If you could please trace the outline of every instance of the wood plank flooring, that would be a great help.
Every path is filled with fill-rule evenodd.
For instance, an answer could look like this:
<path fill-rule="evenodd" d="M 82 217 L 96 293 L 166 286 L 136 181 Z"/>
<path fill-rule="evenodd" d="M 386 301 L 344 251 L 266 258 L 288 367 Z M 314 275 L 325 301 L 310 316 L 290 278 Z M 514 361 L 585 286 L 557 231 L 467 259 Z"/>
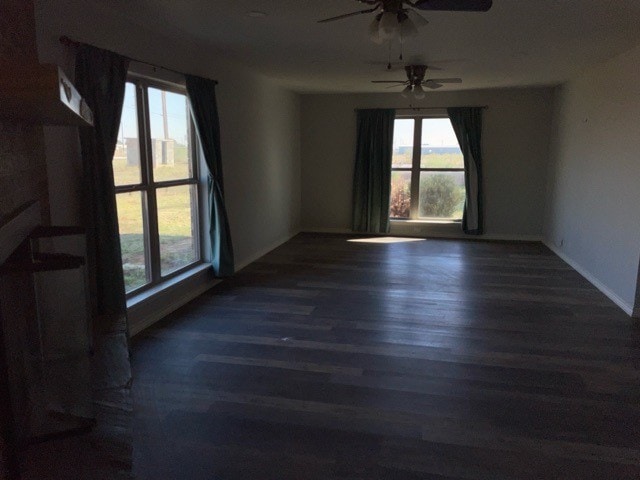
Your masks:
<path fill-rule="evenodd" d="M 640 326 L 543 245 L 435 240 L 389 244 L 348 242 L 349 236 L 301 234 L 134 339 L 134 469 L 138 479 L 340 479 L 344 480 L 487 479 L 640 479 Z"/>

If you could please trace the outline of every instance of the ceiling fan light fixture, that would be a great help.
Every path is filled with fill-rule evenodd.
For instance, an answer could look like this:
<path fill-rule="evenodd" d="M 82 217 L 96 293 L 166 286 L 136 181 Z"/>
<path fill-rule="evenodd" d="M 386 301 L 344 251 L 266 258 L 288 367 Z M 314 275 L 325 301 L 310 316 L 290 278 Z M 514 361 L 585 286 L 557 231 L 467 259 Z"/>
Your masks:
<path fill-rule="evenodd" d="M 412 87 L 413 86 L 409 85 L 403 89 L 401 93 L 402 97 L 406 98 L 410 98 L 412 93 Z"/>
<path fill-rule="evenodd" d="M 381 39 L 386 40 L 392 39 L 393 37 L 397 36 L 399 28 L 399 24 L 397 14 L 390 12 L 384 12 L 381 17 L 379 23 L 379 35 Z"/>
<path fill-rule="evenodd" d="M 414 37 L 418 35 L 418 30 L 415 24 L 411 19 L 407 17 L 399 23 L 399 27 L 402 38 L 405 39 Z"/>
<path fill-rule="evenodd" d="M 425 90 L 423 89 L 421 84 L 418 84 L 414 86 L 413 91 L 414 98 L 420 100 L 425 98 L 426 94 Z"/>
<path fill-rule="evenodd" d="M 429 24 L 428 20 L 427 20 L 421 15 L 414 10 L 407 10 L 406 15 L 407 13 L 407 16 L 413 23 L 416 27 L 417 28 L 423 27 Z"/>
<path fill-rule="evenodd" d="M 371 41 L 377 44 L 382 44 L 384 40 L 380 37 L 379 22 L 379 18 L 375 17 L 369 26 L 368 34 Z"/>

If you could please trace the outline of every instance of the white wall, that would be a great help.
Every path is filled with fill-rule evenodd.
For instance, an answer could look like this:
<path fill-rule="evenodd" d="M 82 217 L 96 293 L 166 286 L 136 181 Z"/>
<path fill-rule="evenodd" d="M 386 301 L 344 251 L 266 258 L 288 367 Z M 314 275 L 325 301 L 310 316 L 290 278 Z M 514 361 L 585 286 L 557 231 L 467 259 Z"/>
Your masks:
<path fill-rule="evenodd" d="M 640 318 L 640 263 L 639 261 L 638 278 L 637 276 L 636 287 L 635 304 L 634 309 L 632 313 L 633 317 Z"/>
<path fill-rule="evenodd" d="M 485 226 L 486 236 L 495 238 L 540 239 L 542 234 L 550 119 L 552 112 L 552 88 L 536 88 L 449 92 L 428 92 L 426 99 L 413 106 L 432 107 L 487 105 L 484 116 L 483 148 L 484 152 Z M 356 108 L 378 108 L 407 107 L 406 101 L 397 93 L 384 94 L 302 95 L 302 229 L 312 231 L 350 231 L 352 208 L 352 180 L 356 139 Z M 424 228 L 417 227 L 415 234 L 428 233 Z M 397 227 L 392 227 L 392 233 L 399 231 Z"/>
<path fill-rule="evenodd" d="M 300 159 L 300 107 L 299 96 L 260 80 L 239 83 L 234 79 L 234 91 L 227 91 L 225 96 L 221 80 L 219 105 L 222 128 L 222 147 L 227 205 L 238 266 L 243 266 L 285 241 L 299 231 L 301 198 L 300 183 L 301 178 Z M 251 92 L 244 92 L 247 87 Z"/>
<path fill-rule="evenodd" d="M 640 46 L 601 65 L 593 67 L 558 89 L 554 126 L 555 133 L 552 143 L 552 160 L 549 179 L 549 201 L 544 240 L 558 253 L 630 313 L 636 299 L 640 250 L 640 77 Z"/>
<path fill-rule="evenodd" d="M 73 73 L 73 55 L 69 48 L 61 45 L 57 39 L 63 35 L 123 54 L 133 58 L 180 71 L 217 79 L 219 83 L 217 91 L 220 121 L 226 200 L 237 265 L 243 266 L 299 231 L 300 205 L 300 104 L 298 96 L 279 87 L 265 77 L 229 61 L 206 46 L 163 36 L 127 22 L 126 11 L 118 13 L 99 4 L 74 0 L 62 1 L 36 0 L 36 14 L 40 61 L 60 63 L 69 74 Z M 46 137 L 50 184 L 51 209 L 54 223 L 76 223 L 80 217 L 81 165 L 76 131 L 72 128 L 48 128 Z"/>

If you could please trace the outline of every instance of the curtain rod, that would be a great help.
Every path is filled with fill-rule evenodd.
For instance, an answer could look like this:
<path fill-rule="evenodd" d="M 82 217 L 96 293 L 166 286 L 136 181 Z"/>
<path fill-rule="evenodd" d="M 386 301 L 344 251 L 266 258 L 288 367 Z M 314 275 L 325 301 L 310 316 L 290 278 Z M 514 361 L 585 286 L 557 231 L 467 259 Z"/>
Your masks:
<path fill-rule="evenodd" d="M 408 110 L 412 111 L 429 110 L 445 110 L 448 108 L 474 108 L 489 109 L 489 105 L 483 105 L 479 106 L 472 106 L 438 107 L 412 107 L 394 108 L 394 110 Z M 365 109 L 356 108 L 354 111 L 363 110 Z"/>
<path fill-rule="evenodd" d="M 145 61 L 140 60 L 120 54 L 121 53 L 110 51 L 112 50 L 103 49 L 115 54 L 120 55 L 132 61 L 150 66 L 150 67 L 157 68 L 174 73 L 181 75 L 185 75 L 185 73 L 165 67 L 156 65 Z M 58 39 L 63 45 L 73 47 L 77 47 L 86 43 L 77 41 L 66 36 L 62 36 Z M 212 80 L 217 86 L 218 80 Z M 96 47 L 94 45 L 88 44 L 88 45 Z M 101 48 L 100 46 L 95 48 Z"/>

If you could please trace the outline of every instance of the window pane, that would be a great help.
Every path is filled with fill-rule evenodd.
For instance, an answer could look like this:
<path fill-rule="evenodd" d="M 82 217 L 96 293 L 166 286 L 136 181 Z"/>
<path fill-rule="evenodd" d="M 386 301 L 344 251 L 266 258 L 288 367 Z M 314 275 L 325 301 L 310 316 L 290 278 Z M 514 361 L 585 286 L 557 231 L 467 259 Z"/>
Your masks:
<path fill-rule="evenodd" d="M 148 89 L 150 117 L 151 143 L 151 152 L 153 164 L 153 174 L 155 182 L 191 178 L 190 126 L 186 96 L 178 93 L 168 92 L 153 88 Z"/>
<path fill-rule="evenodd" d="M 157 189 L 158 225 L 160 246 L 161 272 L 163 276 L 198 260 L 195 237 L 194 233 L 196 228 L 195 214 L 197 202 L 194 185 L 186 185 Z"/>
<path fill-rule="evenodd" d="M 124 185 L 139 184 L 141 179 L 139 139 L 138 133 L 136 88 L 132 83 L 126 83 L 125 94 L 117 142 L 113 160 L 114 181 L 116 186 Z"/>
<path fill-rule="evenodd" d="M 422 124 L 421 168 L 464 168 L 463 156 L 461 151 L 454 131 L 449 118 L 424 118 Z"/>
<path fill-rule="evenodd" d="M 460 220 L 462 215 L 465 197 L 464 172 L 421 172 L 420 181 L 419 204 L 419 218 L 451 219 Z"/>
<path fill-rule="evenodd" d="M 393 171 L 391 175 L 390 215 L 391 218 L 409 218 L 410 214 L 411 192 L 410 194 L 411 182 L 411 172 L 407 171 Z"/>
<path fill-rule="evenodd" d="M 117 193 L 117 209 L 125 284 L 125 290 L 129 292 L 147 283 L 149 278 L 147 264 L 145 244 L 144 223 L 142 212 L 142 192 Z"/>
<path fill-rule="evenodd" d="M 394 125 L 393 151 L 392 162 L 392 167 L 397 168 L 411 168 L 412 164 L 414 133 L 414 128 L 415 120 L 411 119 L 396 119 Z"/>

